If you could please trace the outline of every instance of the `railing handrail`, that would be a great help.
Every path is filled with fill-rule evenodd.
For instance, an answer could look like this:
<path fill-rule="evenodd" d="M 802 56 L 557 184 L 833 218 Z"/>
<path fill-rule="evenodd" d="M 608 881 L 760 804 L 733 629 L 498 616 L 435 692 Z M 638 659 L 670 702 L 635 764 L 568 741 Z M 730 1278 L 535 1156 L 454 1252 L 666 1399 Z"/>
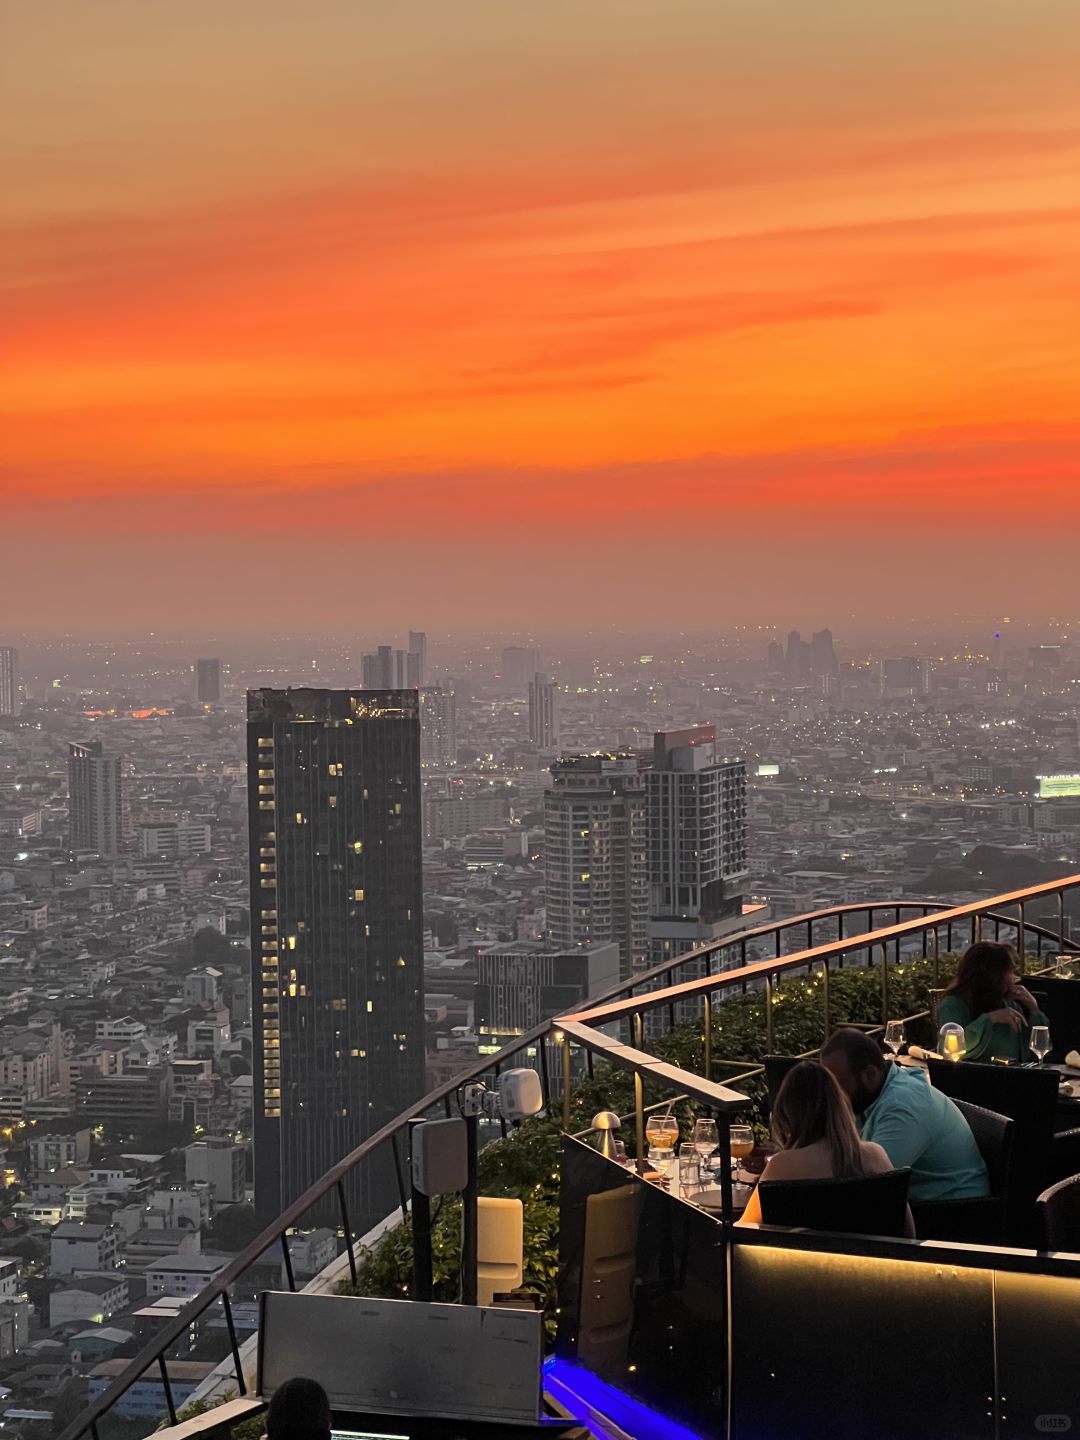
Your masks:
<path fill-rule="evenodd" d="M 847 902 L 741 929 L 674 955 L 650 968 L 619 982 L 595 997 L 595 1003 L 606 1003 L 680 968 L 688 962 L 707 958 L 729 948 L 739 947 L 752 941 L 785 933 L 789 930 L 837 917 L 872 912 L 876 910 L 921 909 L 925 915 L 945 906 L 947 902 L 912 898 L 890 902 Z"/>
<path fill-rule="evenodd" d="M 753 962 L 745 966 L 701 977 L 658 991 L 647 992 L 618 1001 L 592 1004 L 559 1017 L 562 1022 L 572 1021 L 592 1026 L 609 1024 L 663 1006 L 672 1005 L 760 977 L 776 976 L 832 959 L 860 949 L 881 945 L 921 932 L 985 914 L 1006 905 L 1021 905 L 1050 894 L 1063 894 L 1068 889 L 1080 886 L 1080 873 L 1067 877 L 923 915 L 919 918 L 829 942 L 794 953 Z M 695 955 L 700 959 L 709 947 L 703 947 L 701 952 L 688 952 L 680 957 L 684 962 Z M 1022 920 L 1018 917 L 1002 917 L 1005 922 L 1019 926 Z M 897 908 L 879 903 L 874 909 Z"/>
<path fill-rule="evenodd" d="M 730 948 L 741 947 L 756 940 L 783 934 L 790 930 L 830 919 L 883 910 L 920 909 L 923 919 L 949 908 L 948 900 L 911 897 L 899 900 L 868 902 L 847 902 L 741 929 L 682 952 L 611 986 L 589 999 L 590 1006 L 613 1001 L 680 968 L 688 962 L 707 959 Z M 1080 947 L 1037 922 L 1025 920 L 1025 932 L 1056 940 L 1075 949 Z M 983 911 L 984 917 L 1015 926 L 1016 918 Z M 870 932 L 862 932 L 849 938 L 856 942 Z M 992 904 L 995 897 L 984 903 Z"/>
<path fill-rule="evenodd" d="M 576 1021 L 564 1020 L 559 1022 L 559 1029 L 569 1039 L 616 1065 L 669 1083 L 686 1098 L 697 1100 L 717 1110 L 734 1111 L 745 1109 L 751 1102 L 748 1096 L 709 1079 L 659 1060 L 646 1052 L 618 1043 L 602 1033 Z"/>
<path fill-rule="evenodd" d="M 986 915 L 1001 905 L 1018 904 L 1080 886 L 1080 874 L 954 908 L 934 909 L 936 902 L 913 899 L 854 903 L 831 907 L 740 931 L 675 956 L 602 992 L 578 1012 L 543 1021 L 424 1095 L 345 1156 L 279 1215 L 196 1296 L 136 1354 L 103 1394 L 63 1431 L 58 1440 L 78 1440 L 88 1432 L 96 1433 L 97 1423 L 128 1390 L 156 1364 L 165 1366 L 165 1355 L 195 1320 L 227 1293 L 230 1286 L 273 1245 L 281 1242 L 305 1214 L 344 1180 L 350 1172 L 415 1119 L 446 1100 L 461 1087 L 558 1030 L 617 1063 L 621 1062 L 730 1113 L 747 1103 L 747 1097 L 710 1081 L 664 1064 L 645 1052 L 619 1045 L 594 1027 L 763 975 L 775 975 L 860 949 L 976 915 Z M 701 978 L 658 991 L 632 995 L 640 985 L 725 948 L 843 914 L 909 908 L 924 910 L 916 919 Z M 1043 928 L 1023 921 L 1025 933 Z M 1019 924 L 1019 917 L 1000 917 L 1004 923 Z"/>

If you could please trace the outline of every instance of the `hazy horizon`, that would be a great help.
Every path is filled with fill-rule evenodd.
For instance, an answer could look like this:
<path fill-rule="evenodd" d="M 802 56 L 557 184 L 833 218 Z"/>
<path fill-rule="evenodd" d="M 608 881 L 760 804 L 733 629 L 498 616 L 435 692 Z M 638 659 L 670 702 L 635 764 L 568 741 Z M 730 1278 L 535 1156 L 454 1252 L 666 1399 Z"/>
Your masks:
<path fill-rule="evenodd" d="M 270 627 L 263 629 L 122 626 L 60 630 L 47 626 L 5 632 L 8 642 L 22 642 L 32 650 L 128 651 L 134 647 L 179 651 L 186 655 L 217 655 L 228 661 L 232 650 L 243 653 L 294 648 L 308 654 L 359 654 L 385 644 L 406 648 L 410 630 L 424 631 L 430 652 L 479 655 L 488 650 L 496 658 L 507 645 L 538 646 L 546 659 L 558 654 L 635 660 L 644 655 L 661 663 L 685 654 L 748 655 L 759 661 L 772 640 L 785 642 L 792 630 L 808 639 L 818 629 L 830 630 L 839 655 L 856 661 L 883 647 L 936 653 L 943 645 L 982 645 L 986 654 L 996 636 L 1002 637 L 1004 649 L 1073 642 L 1080 621 L 1064 618 L 942 613 L 874 621 L 855 615 L 794 616 L 777 623 L 758 622 L 688 628 L 678 625 L 650 629 L 620 624 L 573 628 L 499 626 L 495 621 L 476 627 L 434 628 L 421 617 L 399 617 L 387 625 L 365 622 L 335 631 L 326 626 L 311 630 Z"/>

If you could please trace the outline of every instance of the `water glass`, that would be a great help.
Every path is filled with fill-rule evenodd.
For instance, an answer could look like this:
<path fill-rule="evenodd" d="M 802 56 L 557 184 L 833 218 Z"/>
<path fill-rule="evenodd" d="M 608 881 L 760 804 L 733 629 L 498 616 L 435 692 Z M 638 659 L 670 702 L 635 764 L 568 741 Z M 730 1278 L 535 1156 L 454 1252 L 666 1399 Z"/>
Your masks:
<path fill-rule="evenodd" d="M 684 1143 L 679 1148 L 679 1174 L 681 1187 L 684 1191 L 698 1187 L 701 1183 L 700 1158 L 695 1143 Z"/>
<path fill-rule="evenodd" d="M 668 1184 L 668 1178 L 674 1157 L 673 1151 L 669 1148 L 655 1147 L 648 1152 L 648 1165 L 660 1178 L 660 1186 L 666 1189 Z"/>

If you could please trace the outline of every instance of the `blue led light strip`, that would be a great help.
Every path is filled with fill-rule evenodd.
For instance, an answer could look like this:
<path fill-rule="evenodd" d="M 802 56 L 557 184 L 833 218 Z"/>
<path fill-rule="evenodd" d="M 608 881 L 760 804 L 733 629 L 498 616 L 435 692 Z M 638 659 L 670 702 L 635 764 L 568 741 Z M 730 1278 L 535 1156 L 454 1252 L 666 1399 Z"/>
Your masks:
<path fill-rule="evenodd" d="M 705 1440 L 701 1435 L 651 1409 L 578 1365 L 552 1358 L 544 1363 L 544 1385 L 550 1389 L 553 1398 L 582 1423 L 588 1423 L 587 1415 L 574 1413 L 574 1400 L 611 1421 L 635 1440 Z"/>

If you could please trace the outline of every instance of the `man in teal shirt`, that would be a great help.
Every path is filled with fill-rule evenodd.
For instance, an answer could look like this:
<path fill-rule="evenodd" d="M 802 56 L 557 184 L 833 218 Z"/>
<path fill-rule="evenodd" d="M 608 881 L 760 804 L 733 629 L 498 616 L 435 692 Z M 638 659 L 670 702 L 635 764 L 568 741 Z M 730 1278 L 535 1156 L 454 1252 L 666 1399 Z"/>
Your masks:
<path fill-rule="evenodd" d="M 946 1094 L 931 1087 L 922 1072 L 886 1062 L 877 1044 L 861 1031 L 844 1027 L 833 1034 L 821 1051 L 821 1063 L 830 1070 L 852 1103 L 862 1139 L 882 1145 L 895 1168 L 911 1168 L 910 1200 L 916 1202 L 979 1198 L 990 1194 L 986 1168 L 971 1130 L 959 1109 Z"/>

